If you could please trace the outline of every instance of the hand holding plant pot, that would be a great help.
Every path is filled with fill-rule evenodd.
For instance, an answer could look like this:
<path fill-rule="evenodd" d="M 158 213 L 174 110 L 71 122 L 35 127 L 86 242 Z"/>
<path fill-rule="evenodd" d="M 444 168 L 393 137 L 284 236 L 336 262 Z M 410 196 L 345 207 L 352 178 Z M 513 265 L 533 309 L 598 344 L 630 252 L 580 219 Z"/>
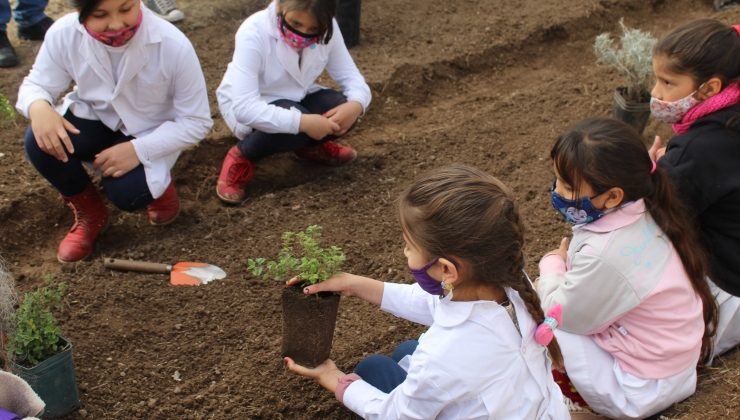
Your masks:
<path fill-rule="evenodd" d="M 282 298 L 283 318 L 283 334 L 282 355 L 290 357 L 299 364 L 311 367 L 317 366 L 329 358 L 339 302 L 339 295 L 332 293 L 324 293 L 308 296 L 303 293 L 302 288 L 308 285 L 316 284 L 325 280 L 340 270 L 345 257 L 341 249 L 335 246 L 324 248 L 320 247 L 321 227 L 317 225 L 312 225 L 300 232 L 285 232 L 282 236 L 282 248 L 276 260 L 268 260 L 264 258 L 248 259 L 248 270 L 255 276 L 282 280 L 295 276 L 300 280 L 294 282 L 283 290 Z"/>
<path fill-rule="evenodd" d="M 628 28 L 621 19 L 620 21 L 622 32 L 620 39 L 620 46 L 615 46 L 610 34 L 604 33 L 596 37 L 594 44 L 594 49 L 598 62 L 613 68 L 625 78 L 626 85 L 617 87 L 614 96 L 613 117 L 631 125 L 640 132 L 642 132 L 650 115 L 650 95 L 649 90 L 652 80 L 652 52 L 657 40 L 651 34 L 636 29 Z"/>

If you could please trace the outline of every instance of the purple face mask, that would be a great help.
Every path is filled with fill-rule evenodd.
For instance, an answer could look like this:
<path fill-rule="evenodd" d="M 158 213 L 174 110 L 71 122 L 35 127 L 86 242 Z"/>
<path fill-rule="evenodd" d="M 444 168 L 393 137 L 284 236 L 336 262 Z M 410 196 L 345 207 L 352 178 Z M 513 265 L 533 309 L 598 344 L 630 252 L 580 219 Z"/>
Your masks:
<path fill-rule="evenodd" d="M 426 271 L 439 260 L 436 258 L 417 270 L 409 267 L 409 270 L 415 280 L 423 290 L 432 295 L 443 295 L 443 288 L 440 282 L 432 278 Z"/>

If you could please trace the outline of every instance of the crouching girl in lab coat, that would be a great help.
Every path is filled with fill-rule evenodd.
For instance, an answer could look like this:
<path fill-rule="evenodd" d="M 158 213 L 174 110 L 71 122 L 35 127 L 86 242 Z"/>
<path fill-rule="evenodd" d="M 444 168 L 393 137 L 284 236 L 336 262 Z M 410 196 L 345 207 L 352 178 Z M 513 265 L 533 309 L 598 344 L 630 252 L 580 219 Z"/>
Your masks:
<path fill-rule="evenodd" d="M 71 2 L 78 11 L 62 17 L 49 30 L 32 69 L 20 87 L 16 109 L 32 121 L 25 137 L 25 147 L 30 162 L 61 194 L 75 216 L 74 224 L 59 246 L 57 257 L 60 262 L 75 262 L 91 254 L 95 240 L 108 223 L 107 208 L 83 166 L 88 161 L 102 177 L 102 185 L 109 199 L 122 210 L 131 211 L 146 207 L 150 223 L 160 226 L 173 221 L 179 212 L 179 201 L 170 172 L 181 151 L 199 142 L 212 126 L 205 82 L 198 59 L 190 42 L 180 31 L 145 8 L 136 0 L 75 0 Z M 74 88 L 57 107 L 57 99 L 72 83 Z"/>
<path fill-rule="evenodd" d="M 344 165 L 355 159 L 356 153 L 353 148 L 332 141 L 337 137 L 344 135 L 355 123 L 371 102 L 371 92 L 348 52 L 337 23 L 333 18 L 336 5 L 334 0 L 275 0 L 269 7 L 250 16 L 237 31 L 234 56 L 217 91 L 217 98 L 221 114 L 239 142 L 229 150 L 223 162 L 217 185 L 217 194 L 225 203 L 238 204 L 245 200 L 244 188 L 254 175 L 254 162 L 274 153 L 293 151 L 301 158 L 332 166 Z M 341 86 L 342 92 L 324 88 L 314 82 L 325 70 Z"/>

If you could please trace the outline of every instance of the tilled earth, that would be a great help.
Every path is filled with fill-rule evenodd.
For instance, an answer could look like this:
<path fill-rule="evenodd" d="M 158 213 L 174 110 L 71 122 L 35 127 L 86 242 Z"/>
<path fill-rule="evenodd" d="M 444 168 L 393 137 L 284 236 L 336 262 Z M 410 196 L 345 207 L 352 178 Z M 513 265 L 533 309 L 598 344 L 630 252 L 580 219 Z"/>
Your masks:
<path fill-rule="evenodd" d="M 184 209 L 176 223 L 165 228 L 151 227 L 142 213 L 129 214 L 112 209 L 113 222 L 91 260 L 63 268 L 54 259 L 57 245 L 71 223 L 71 216 L 50 186 L 26 163 L 20 141 L 27 122 L 18 117 L 16 124 L 3 127 L 0 143 L 0 253 L 8 262 L 22 291 L 34 288 L 48 275 L 71 285 L 60 319 L 66 335 L 73 342 L 83 407 L 69 418 L 347 418 L 351 414 L 316 384 L 285 372 L 280 359 L 280 284 L 258 280 L 246 273 L 247 257 L 276 255 L 282 231 L 301 229 L 310 224 L 322 224 L 326 241 L 342 246 L 347 254 L 347 271 L 391 281 L 409 282 L 394 205 L 396 195 L 417 173 L 454 162 L 474 165 L 494 173 L 514 190 L 529 226 L 527 252 L 529 273 L 536 276 L 538 257 L 556 246 L 568 229 L 550 209 L 548 191 L 551 173 L 547 154 L 555 136 L 578 118 L 609 114 L 612 90 L 621 82 L 615 73 L 596 65 L 590 44 L 598 33 L 617 30 L 619 18 L 659 36 L 684 20 L 712 16 L 732 24 L 740 20 L 740 10 L 715 13 L 709 1 L 559 0 L 512 2 L 504 0 L 423 1 L 403 0 L 371 0 L 362 4 L 362 43 L 351 52 L 373 89 L 374 99 L 367 116 L 347 139 L 361 154 L 353 165 L 333 170 L 300 162 L 285 154 L 261 161 L 244 206 L 223 207 L 213 191 L 222 158 L 234 141 L 217 112 L 214 92 L 232 55 L 234 33 L 244 18 L 265 6 L 266 1 L 179 0 L 188 18 L 179 25 L 196 47 L 206 75 L 216 126 L 200 146 L 183 154 L 174 171 Z M 417 336 L 422 329 L 353 299 L 342 299 L 331 357 L 347 372 L 366 354 L 390 352 L 398 343 Z M 739 418 L 740 353 L 733 351 L 702 372 L 696 395 L 664 412 L 665 417 L 687 419 Z M 227 279 L 198 288 L 172 288 L 163 276 L 105 271 L 102 256 L 169 262 L 195 260 L 217 264 L 229 273 Z M 30 67 L 39 44 L 13 39 L 23 64 L 1 72 L 0 91 L 15 102 L 18 85 Z M 47 12 L 56 17 L 70 11 L 62 0 L 52 0 Z M 652 122 L 645 135 L 668 134 L 667 128 Z"/>

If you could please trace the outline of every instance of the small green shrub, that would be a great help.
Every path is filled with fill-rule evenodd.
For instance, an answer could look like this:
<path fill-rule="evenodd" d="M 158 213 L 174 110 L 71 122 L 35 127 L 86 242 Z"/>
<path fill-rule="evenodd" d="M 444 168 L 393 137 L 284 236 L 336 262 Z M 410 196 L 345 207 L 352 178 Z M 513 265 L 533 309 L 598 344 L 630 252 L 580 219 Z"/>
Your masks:
<path fill-rule="evenodd" d="M 4 126 L 9 125 L 15 123 L 16 113 L 14 108 L 6 96 L 0 93 L 0 126 Z"/>
<path fill-rule="evenodd" d="M 594 49 L 598 62 L 612 67 L 625 77 L 627 84 L 627 98 L 636 102 L 642 102 L 646 96 L 649 97 L 649 89 L 652 82 L 652 53 L 657 39 L 650 34 L 641 30 L 629 28 L 620 20 L 622 32 L 620 39 L 620 46 L 616 47 L 609 33 L 602 33 L 595 38 Z"/>
<path fill-rule="evenodd" d="M 58 308 L 66 291 L 66 285 L 62 283 L 53 284 L 51 280 L 47 280 L 47 285 L 34 291 L 25 293 L 22 302 L 11 318 L 13 332 L 8 343 L 8 352 L 10 359 L 23 366 L 32 367 L 62 350 L 59 345 L 61 331 L 56 322 L 51 310 Z"/>
<path fill-rule="evenodd" d="M 296 276 L 302 280 L 304 285 L 317 283 L 325 280 L 340 271 L 341 267 L 345 260 L 345 256 L 341 248 L 334 246 L 324 248 L 320 247 L 321 235 L 321 227 L 317 225 L 312 225 L 300 232 L 285 232 L 282 236 L 282 247 L 277 260 L 268 260 L 264 258 L 248 259 L 248 269 L 253 275 L 264 279 L 271 278 L 278 280 L 286 280 L 290 277 Z"/>

